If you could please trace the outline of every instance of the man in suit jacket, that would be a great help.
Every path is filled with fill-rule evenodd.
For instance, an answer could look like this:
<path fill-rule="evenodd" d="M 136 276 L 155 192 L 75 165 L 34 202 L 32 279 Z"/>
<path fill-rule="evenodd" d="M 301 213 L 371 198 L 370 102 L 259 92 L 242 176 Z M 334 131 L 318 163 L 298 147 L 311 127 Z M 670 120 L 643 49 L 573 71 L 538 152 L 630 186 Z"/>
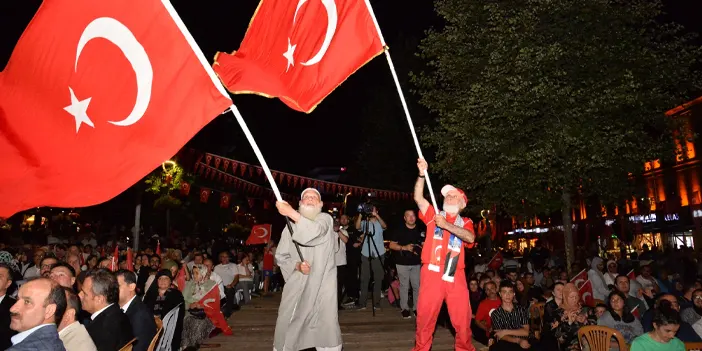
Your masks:
<path fill-rule="evenodd" d="M 47 278 L 37 278 L 24 283 L 19 291 L 18 300 L 10 309 L 11 317 L 10 327 L 19 333 L 11 338 L 13 346 L 7 349 L 13 351 L 33 351 L 37 350 L 48 351 L 65 351 L 63 344 L 59 338 L 56 324 L 61 318 L 66 308 L 65 294 L 62 288 L 55 282 Z"/>
<path fill-rule="evenodd" d="M 77 320 L 78 311 L 81 311 L 81 307 L 80 300 L 71 288 L 63 287 L 66 294 L 67 306 L 66 311 L 64 314 L 58 327 L 59 337 L 63 343 L 67 351 L 98 351 L 86 328 L 81 324 Z"/>
<path fill-rule="evenodd" d="M 89 272 L 82 286 L 79 295 L 84 310 L 91 313 L 91 322 L 87 325 L 87 330 L 94 342 L 98 351 L 112 351 L 119 350 L 133 339 L 133 332 L 129 319 L 116 304 L 118 301 L 119 289 L 115 275 L 111 272 L 105 269 L 100 269 Z"/>
<path fill-rule="evenodd" d="M 119 270 L 116 274 L 119 287 L 119 303 L 120 307 L 128 317 L 132 326 L 133 334 L 137 340 L 133 348 L 134 351 L 146 351 L 157 331 L 153 312 L 136 296 L 137 276 L 134 272 L 126 270 Z"/>
<path fill-rule="evenodd" d="M 12 274 L 12 270 L 6 263 L 0 263 L 0 350 L 5 350 L 11 346 L 12 346 L 10 339 L 15 333 L 10 327 L 10 308 L 15 304 L 16 300 L 6 294 L 8 289 L 11 285 L 13 280 Z"/>

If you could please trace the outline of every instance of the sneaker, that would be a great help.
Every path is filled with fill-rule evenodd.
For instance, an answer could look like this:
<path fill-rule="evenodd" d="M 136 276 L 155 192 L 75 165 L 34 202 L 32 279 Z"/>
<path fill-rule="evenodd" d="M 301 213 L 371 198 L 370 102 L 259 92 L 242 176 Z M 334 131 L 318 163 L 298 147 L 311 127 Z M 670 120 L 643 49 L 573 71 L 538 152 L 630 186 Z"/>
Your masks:
<path fill-rule="evenodd" d="M 402 310 L 401 312 L 403 319 L 410 319 L 411 317 L 411 315 L 409 311 L 407 310 Z"/>
<path fill-rule="evenodd" d="M 415 309 L 413 312 L 414 317 L 416 318 L 417 316 L 417 312 Z"/>

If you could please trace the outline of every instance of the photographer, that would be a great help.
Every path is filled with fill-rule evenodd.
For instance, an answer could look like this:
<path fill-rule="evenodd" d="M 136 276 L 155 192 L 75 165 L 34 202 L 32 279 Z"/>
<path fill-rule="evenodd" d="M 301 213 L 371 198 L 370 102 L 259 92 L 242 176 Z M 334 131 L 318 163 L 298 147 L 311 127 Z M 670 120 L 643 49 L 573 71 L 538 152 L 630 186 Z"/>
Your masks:
<path fill-rule="evenodd" d="M 400 301 L 402 317 L 406 319 L 410 318 L 413 311 L 416 317 L 416 309 L 418 298 L 420 279 L 421 257 L 421 244 L 423 240 L 424 233 L 417 227 L 416 220 L 416 216 L 414 210 L 406 210 L 404 214 L 404 225 L 392 231 L 392 236 L 389 247 L 393 252 L 393 259 L 395 263 L 400 285 Z M 413 306 L 411 311 L 408 304 L 408 296 L 410 285 L 413 291 Z"/>
<path fill-rule="evenodd" d="M 365 309 L 368 292 L 368 285 L 370 281 L 370 267 L 372 265 L 374 286 L 374 297 L 373 306 L 378 307 L 381 296 L 381 290 L 384 273 L 379 257 L 385 253 L 384 240 L 383 232 L 388 227 L 379 215 L 376 207 L 369 204 L 363 207 L 355 222 L 355 228 L 361 232 L 361 277 L 360 296 L 357 307 L 361 309 Z"/>

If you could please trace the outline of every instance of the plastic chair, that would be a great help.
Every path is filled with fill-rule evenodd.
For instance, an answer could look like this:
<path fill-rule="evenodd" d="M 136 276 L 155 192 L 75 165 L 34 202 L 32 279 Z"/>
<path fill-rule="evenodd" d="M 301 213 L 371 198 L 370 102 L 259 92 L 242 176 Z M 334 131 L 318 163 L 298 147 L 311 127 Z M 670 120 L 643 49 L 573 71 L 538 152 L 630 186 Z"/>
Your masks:
<path fill-rule="evenodd" d="M 533 333 L 535 338 L 540 339 L 543 323 L 544 309 L 545 303 L 541 302 L 535 302 L 529 307 L 530 325 L 530 329 Z"/>
<path fill-rule="evenodd" d="M 133 345 L 136 341 L 138 339 L 134 338 L 130 341 L 130 342 L 123 346 L 119 351 L 132 351 L 133 347 Z"/>
<path fill-rule="evenodd" d="M 154 351 L 157 345 L 157 343 L 161 334 L 163 330 L 163 324 L 160 318 L 155 316 L 154 318 L 157 329 L 157 331 L 148 348 L 147 347 L 147 351 Z"/>
<path fill-rule="evenodd" d="M 702 349 L 702 342 L 686 342 L 685 345 L 686 351 L 701 351 Z"/>
<path fill-rule="evenodd" d="M 603 326 L 583 326 L 578 331 L 578 340 L 582 349 L 586 349 L 583 342 L 583 338 L 586 341 L 590 351 L 610 351 L 611 338 L 614 337 L 619 347 L 619 351 L 625 351 L 629 349 L 622 334 L 618 330 Z"/>

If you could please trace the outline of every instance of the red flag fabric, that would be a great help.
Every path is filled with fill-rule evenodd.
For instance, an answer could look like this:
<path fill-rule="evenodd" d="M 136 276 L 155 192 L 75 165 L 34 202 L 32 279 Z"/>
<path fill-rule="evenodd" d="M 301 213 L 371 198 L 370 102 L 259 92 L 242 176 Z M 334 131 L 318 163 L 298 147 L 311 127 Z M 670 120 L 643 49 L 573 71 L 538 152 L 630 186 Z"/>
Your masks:
<path fill-rule="evenodd" d="M 186 282 L 186 277 L 185 264 L 181 263 L 180 264 L 180 268 L 178 272 L 176 277 L 175 282 L 179 290 L 182 292 L 185 286 Z"/>
<path fill-rule="evenodd" d="M 203 187 L 200 191 L 200 201 L 203 203 L 207 203 L 209 198 L 210 192 L 211 192 L 210 189 L 204 188 Z"/>
<path fill-rule="evenodd" d="M 594 299 L 592 289 L 592 284 L 590 280 L 587 280 L 579 289 L 580 294 L 583 304 L 592 307 L 594 307 Z"/>
<path fill-rule="evenodd" d="M 113 272 L 118 270 L 119 269 L 118 264 L 119 252 L 119 248 L 117 244 L 115 244 L 114 251 L 112 259 L 111 269 Z"/>
<path fill-rule="evenodd" d="M 383 46 L 373 19 L 365 1 L 352 0 L 290 1 L 261 0 L 238 51 L 231 54 L 218 53 L 213 66 L 216 73 L 232 93 L 253 93 L 269 97 L 278 97 L 291 108 L 308 113 L 339 85 L 358 69 L 373 58 L 383 52 Z"/>
<path fill-rule="evenodd" d="M 93 205 L 109 200 L 129 187 L 173 155 L 198 131 L 233 103 L 168 1 L 123 0 L 119 1 L 62 0 L 45 0 L 19 40 L 5 69 L 0 75 L 0 152 L 2 159 L 0 178 L 0 217 L 6 217 L 24 209 L 41 206 L 78 207 Z"/>
<path fill-rule="evenodd" d="M 635 280 L 636 278 L 635 271 L 632 269 L 627 275 L 627 277 L 631 280 Z"/>
<path fill-rule="evenodd" d="M 161 252 L 160 241 L 157 241 L 157 247 L 155 252 L 159 257 L 161 256 Z"/>
<path fill-rule="evenodd" d="M 190 189 L 190 183 L 183 181 L 182 181 L 180 185 L 180 190 L 181 194 L 185 196 L 189 195 Z"/>
<path fill-rule="evenodd" d="M 230 203 L 230 194 L 226 193 L 224 193 L 221 195 L 220 202 L 220 207 L 223 208 L 228 208 Z"/>
<path fill-rule="evenodd" d="M 589 278 L 588 277 L 587 271 L 588 270 L 584 269 L 583 270 L 573 277 L 570 282 L 574 283 L 576 287 L 576 288 L 580 289 L 586 282 Z"/>
<path fill-rule="evenodd" d="M 132 249 L 128 247 L 127 250 L 127 270 L 132 271 L 134 271 L 133 258 L 133 252 L 130 250 Z"/>
<path fill-rule="evenodd" d="M 231 329 L 228 325 L 224 316 L 220 310 L 220 300 L 219 289 L 217 285 L 214 285 L 212 289 L 204 296 L 202 298 L 199 302 L 202 305 L 206 315 L 210 319 L 214 326 L 222 331 L 226 335 L 232 335 L 233 333 Z"/>
<path fill-rule="evenodd" d="M 501 251 L 498 251 L 493 257 L 488 264 L 488 268 L 492 270 L 496 270 L 498 269 L 502 266 L 504 259 Z"/>
<path fill-rule="evenodd" d="M 271 233 L 271 228 L 272 228 L 271 224 L 263 224 L 259 225 L 253 225 L 250 235 L 246 241 L 246 245 L 252 245 L 265 244 L 270 241 Z"/>
<path fill-rule="evenodd" d="M 640 312 L 638 309 L 638 305 L 634 307 L 634 310 L 633 308 L 631 312 L 637 319 L 641 319 Z"/>

